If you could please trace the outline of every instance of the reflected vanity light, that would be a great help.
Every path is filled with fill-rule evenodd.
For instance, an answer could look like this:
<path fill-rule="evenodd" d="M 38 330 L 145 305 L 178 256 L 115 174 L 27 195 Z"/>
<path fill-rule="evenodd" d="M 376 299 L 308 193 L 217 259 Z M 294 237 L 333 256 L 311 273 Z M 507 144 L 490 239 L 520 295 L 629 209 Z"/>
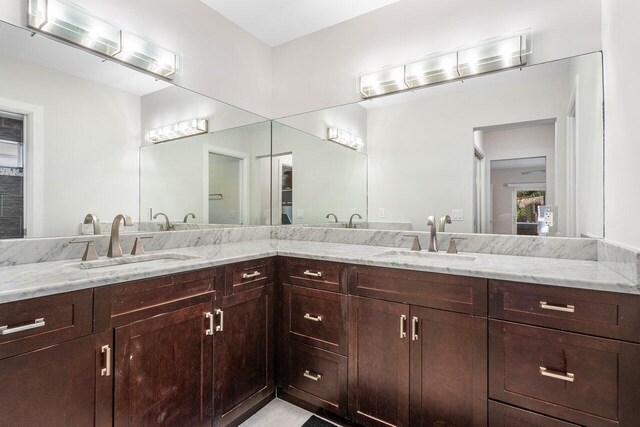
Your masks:
<path fill-rule="evenodd" d="M 359 81 L 359 90 L 364 99 L 439 83 L 485 73 L 526 65 L 528 57 L 531 53 L 531 30 L 489 40 L 461 50 L 428 56 L 422 60 L 372 73 L 361 75 Z"/>
<path fill-rule="evenodd" d="M 180 56 L 162 47 L 152 41 L 133 34 L 87 12 L 79 7 L 62 0 L 28 0 L 28 13 L 27 26 L 40 33 L 60 39 L 103 56 L 171 80 L 178 70 Z"/>
<path fill-rule="evenodd" d="M 145 141 L 153 143 L 158 143 L 187 137 L 209 132 L 208 131 L 208 119 L 192 119 L 161 127 L 145 131 Z"/>
<path fill-rule="evenodd" d="M 330 127 L 332 128 L 328 128 L 328 135 L 327 139 L 340 144 L 357 151 L 360 151 L 364 145 L 363 139 L 346 131 L 335 127 Z"/>

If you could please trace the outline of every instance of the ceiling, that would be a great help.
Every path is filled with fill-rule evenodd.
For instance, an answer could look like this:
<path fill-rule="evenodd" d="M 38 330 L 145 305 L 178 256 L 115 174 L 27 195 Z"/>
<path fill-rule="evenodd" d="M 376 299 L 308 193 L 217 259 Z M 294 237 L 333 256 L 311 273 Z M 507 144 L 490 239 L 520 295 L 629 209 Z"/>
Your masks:
<path fill-rule="evenodd" d="M 303 36 L 340 23 L 393 3 L 400 0 L 200 0 L 219 13 L 268 45 L 273 47 Z"/>

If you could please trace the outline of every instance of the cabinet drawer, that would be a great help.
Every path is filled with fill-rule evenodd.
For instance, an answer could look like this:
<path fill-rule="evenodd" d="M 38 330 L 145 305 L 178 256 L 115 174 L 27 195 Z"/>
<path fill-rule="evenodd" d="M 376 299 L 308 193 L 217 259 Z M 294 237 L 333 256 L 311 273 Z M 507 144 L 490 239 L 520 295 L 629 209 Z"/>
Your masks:
<path fill-rule="evenodd" d="M 92 289 L 78 291 L 8 303 L 0 305 L 0 359 L 21 353 L 45 347 L 85 335 L 92 334 Z"/>
<path fill-rule="evenodd" d="M 489 425 L 493 427 L 576 427 L 579 425 L 559 420 L 539 414 L 493 401 L 489 401 Z"/>
<path fill-rule="evenodd" d="M 637 425 L 640 421 L 640 409 L 637 403 L 640 380 L 640 345 L 499 321 L 490 320 L 489 333 L 489 397 L 498 400 L 579 424 L 600 425 Z"/>
<path fill-rule="evenodd" d="M 96 288 L 95 293 L 95 328 L 99 331 L 113 327 L 121 326 L 159 314 L 173 311 L 186 306 L 212 300 L 216 287 L 224 287 L 224 275 L 222 269 L 208 269 L 191 272 Z"/>
<path fill-rule="evenodd" d="M 345 355 L 347 354 L 347 335 L 346 324 L 348 297 L 344 295 L 295 286 L 283 285 L 284 309 L 283 315 L 285 320 L 286 331 L 291 339 L 326 350 Z"/>
<path fill-rule="evenodd" d="M 288 392 L 307 401 L 312 404 L 340 415 L 346 415 L 347 409 L 347 358 L 345 357 L 294 342 L 289 342 Z"/>
<path fill-rule="evenodd" d="M 353 269 L 349 279 L 350 293 L 355 295 L 396 302 L 481 316 L 486 316 L 487 308 L 487 280 L 485 279 L 442 274 L 421 272 L 375 267 L 364 267 L 358 266 Z"/>
<path fill-rule="evenodd" d="M 340 264 L 329 262 L 291 258 L 287 258 L 283 260 L 282 268 L 283 272 L 282 283 L 308 287 L 323 290 L 335 292 L 346 293 L 346 267 Z"/>
<path fill-rule="evenodd" d="M 274 283 L 274 265 L 272 257 L 267 259 L 254 260 L 236 264 L 225 267 L 226 284 L 225 295 L 232 295 Z"/>
<path fill-rule="evenodd" d="M 613 293 L 502 281 L 490 280 L 489 285 L 489 315 L 494 318 L 611 338 L 640 342 L 640 297 Z"/>

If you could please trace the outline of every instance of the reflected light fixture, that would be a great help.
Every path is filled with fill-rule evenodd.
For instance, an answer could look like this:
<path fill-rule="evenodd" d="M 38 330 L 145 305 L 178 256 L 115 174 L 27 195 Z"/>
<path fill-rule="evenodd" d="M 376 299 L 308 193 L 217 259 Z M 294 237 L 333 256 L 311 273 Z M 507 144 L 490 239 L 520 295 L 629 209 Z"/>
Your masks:
<path fill-rule="evenodd" d="M 158 128 L 147 130 L 145 133 L 145 141 L 153 143 L 157 143 L 169 141 L 196 135 L 203 134 L 208 132 L 208 119 L 191 119 Z"/>
<path fill-rule="evenodd" d="M 528 57 L 531 53 L 531 29 L 514 34 L 489 40 L 460 50 L 439 54 L 431 55 L 421 60 L 371 73 L 361 75 L 359 79 L 359 91 L 364 99 L 421 87 L 462 78 L 526 65 Z"/>
<path fill-rule="evenodd" d="M 94 15 L 75 5 L 62 0 L 28 0 L 28 11 L 27 26 L 39 33 L 56 38 L 103 56 L 167 79 L 172 79 L 180 66 L 180 56 L 160 46 L 156 43 L 127 31 Z"/>
<path fill-rule="evenodd" d="M 356 151 L 361 151 L 364 145 L 363 139 L 346 131 L 335 127 L 330 127 L 332 128 L 328 128 L 328 134 L 327 139 L 334 142 L 338 143 L 352 149 Z"/>

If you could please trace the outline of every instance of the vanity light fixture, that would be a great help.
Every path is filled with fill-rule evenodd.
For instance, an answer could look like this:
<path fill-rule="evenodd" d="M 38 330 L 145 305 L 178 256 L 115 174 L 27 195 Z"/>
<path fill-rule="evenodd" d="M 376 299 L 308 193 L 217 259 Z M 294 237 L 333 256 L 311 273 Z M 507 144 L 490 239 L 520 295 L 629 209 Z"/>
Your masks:
<path fill-rule="evenodd" d="M 330 127 L 332 128 L 328 128 L 328 135 L 327 139 L 334 142 L 338 143 L 352 149 L 356 151 L 360 151 L 364 145 L 362 138 L 361 138 L 346 131 L 335 127 Z"/>
<path fill-rule="evenodd" d="M 208 119 L 192 119 L 161 127 L 145 131 L 145 141 L 153 143 L 158 143 L 206 133 L 208 132 Z"/>
<path fill-rule="evenodd" d="M 180 56 L 160 46 L 156 43 L 127 31 L 92 14 L 79 7 L 64 0 L 28 0 L 28 13 L 27 26 L 35 31 L 64 41 L 105 57 L 171 80 L 180 66 Z"/>
<path fill-rule="evenodd" d="M 359 90 L 364 99 L 453 80 L 480 74 L 527 65 L 527 59 L 531 52 L 531 30 L 522 32 L 486 41 L 460 50 L 439 54 L 431 55 L 421 60 L 375 72 L 361 75 L 359 79 Z"/>

